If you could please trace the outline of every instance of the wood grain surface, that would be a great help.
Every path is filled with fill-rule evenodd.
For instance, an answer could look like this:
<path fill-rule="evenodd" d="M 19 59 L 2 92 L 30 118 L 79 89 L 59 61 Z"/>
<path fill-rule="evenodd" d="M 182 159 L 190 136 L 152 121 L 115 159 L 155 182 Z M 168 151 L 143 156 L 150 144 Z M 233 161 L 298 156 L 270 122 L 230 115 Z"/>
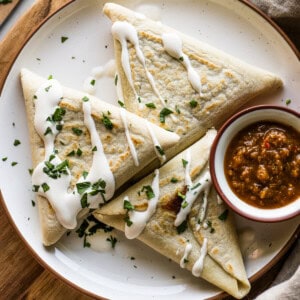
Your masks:
<path fill-rule="evenodd" d="M 62 299 L 66 300 L 71 299 L 90 300 L 91 298 L 82 294 L 65 283 L 43 268 L 33 257 L 23 242 L 18 236 L 5 214 L 4 209 L 0 206 L 0 264 L 1 268 L 0 277 L 0 299 L 37 299 L 58 300 Z M 12 63 L 15 59 L 24 43 L 41 23 L 60 8 L 73 0 L 39 0 L 34 3 L 31 9 L 26 12 L 6 36 L 0 44 L 0 92 Z M 251 294 L 245 298 L 250 300 L 268 287 L 274 279 L 289 252 L 287 252 L 283 259 L 275 265 L 259 280 L 252 286 Z M 230 297 L 226 296 L 222 299 L 233 299 Z"/>
<path fill-rule="evenodd" d="M 21 0 L 13 0 L 13 1 L 4 5 L 1 5 L 0 10 L 0 27 L 1 27 L 6 19 L 12 11 L 13 11 L 20 1 Z"/>

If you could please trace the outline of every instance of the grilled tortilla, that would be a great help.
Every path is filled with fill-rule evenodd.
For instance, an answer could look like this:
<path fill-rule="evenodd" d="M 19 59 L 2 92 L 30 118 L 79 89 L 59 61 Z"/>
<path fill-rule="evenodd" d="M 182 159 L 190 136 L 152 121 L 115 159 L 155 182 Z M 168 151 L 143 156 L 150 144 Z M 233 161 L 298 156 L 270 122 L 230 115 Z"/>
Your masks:
<path fill-rule="evenodd" d="M 275 90 L 282 86 L 282 82 L 279 77 L 269 72 L 247 64 L 204 43 L 157 22 L 119 5 L 111 3 L 106 3 L 103 10 L 113 23 L 112 32 L 114 39 L 115 56 L 121 93 L 119 97 L 123 99 L 128 110 L 137 114 L 162 127 L 178 134 L 181 138 L 180 143 L 170 150 L 172 155 L 178 153 L 199 139 L 211 126 L 216 128 L 240 107 L 257 95 Z"/>
<path fill-rule="evenodd" d="M 159 169 L 159 199 L 154 213 L 146 222 L 144 230 L 136 237 L 158 252 L 176 262 L 194 273 L 194 267 L 204 247 L 207 247 L 207 253 L 204 258 L 201 277 L 237 298 L 242 298 L 249 292 L 250 288 L 237 239 L 231 211 L 218 199 L 216 192 L 213 188 L 208 189 L 206 209 L 204 200 L 204 190 L 195 199 L 185 220 L 179 226 L 175 226 L 175 222 L 180 210 L 188 209 L 188 205 L 184 204 L 187 198 L 187 188 L 192 193 L 197 191 L 202 176 L 207 170 L 207 163 L 210 147 L 215 135 L 215 130 L 209 130 L 204 137 L 185 151 L 179 154 Z M 150 174 L 106 205 L 94 212 L 94 216 L 102 222 L 125 232 L 136 224 L 128 211 L 129 206 L 124 204 L 126 199 L 130 202 L 136 214 L 143 214 L 151 204 L 147 198 L 147 186 L 153 186 L 153 174 Z M 188 171 L 192 181 L 192 186 L 186 186 L 186 166 L 183 161 L 190 163 Z M 185 256 L 188 247 L 192 248 L 189 254 Z M 143 223 L 140 215 L 136 222 Z M 202 212 L 204 212 L 204 218 L 200 221 Z M 187 157 L 187 151 L 191 153 Z M 206 238 L 206 246 L 203 245 Z M 133 224 L 127 222 L 131 220 Z"/>
<path fill-rule="evenodd" d="M 179 138 L 176 134 L 166 131 L 155 125 L 147 124 L 145 120 L 129 112 L 125 112 L 129 137 L 126 135 L 124 122 L 121 117 L 120 108 L 113 106 L 94 97 L 66 87 L 62 87 L 63 96 L 59 103 L 59 107 L 65 110 L 62 128 L 57 135 L 54 142 L 55 150 L 61 161 L 68 160 L 69 170 L 71 175 L 70 190 L 75 187 L 76 183 L 83 173 L 90 170 L 93 159 L 93 152 L 90 134 L 83 120 L 84 116 L 82 109 L 83 98 L 88 96 L 91 107 L 91 114 L 95 124 L 97 132 L 103 145 L 104 152 L 115 181 L 115 189 L 119 188 L 135 174 L 145 167 L 150 162 L 159 158 L 159 154 L 154 144 L 153 135 L 157 138 L 157 142 L 163 150 L 175 145 Z M 26 108 L 32 153 L 33 167 L 44 161 L 45 151 L 45 145 L 34 124 L 36 109 L 35 101 L 40 101 L 35 94 L 42 84 L 47 84 L 47 80 L 26 69 L 21 70 L 21 80 Z M 56 212 L 45 197 L 37 195 L 38 205 L 44 245 L 54 244 L 63 234 L 67 230 L 58 221 Z M 135 164 L 129 145 L 130 139 L 135 149 L 139 165 Z M 113 123 L 113 128 L 107 128 L 104 123 L 104 115 Z M 103 166 L 99 165 L 100 173 Z"/>

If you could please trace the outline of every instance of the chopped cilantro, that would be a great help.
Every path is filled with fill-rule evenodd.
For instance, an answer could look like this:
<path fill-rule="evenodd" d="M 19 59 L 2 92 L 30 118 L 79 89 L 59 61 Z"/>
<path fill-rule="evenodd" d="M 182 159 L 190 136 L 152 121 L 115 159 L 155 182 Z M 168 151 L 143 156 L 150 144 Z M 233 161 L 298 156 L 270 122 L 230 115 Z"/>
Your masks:
<path fill-rule="evenodd" d="M 198 102 L 193 99 L 189 102 L 189 103 L 191 107 L 191 108 L 195 108 L 198 104 Z"/>
<path fill-rule="evenodd" d="M 62 36 L 61 39 L 61 43 L 63 43 L 68 40 L 68 37 L 64 36 Z"/>
<path fill-rule="evenodd" d="M 218 219 L 222 220 L 220 221 L 225 221 L 227 219 L 229 211 L 227 208 L 222 214 L 218 216 Z"/>
<path fill-rule="evenodd" d="M 3 157 L 2 160 L 3 162 L 7 160 L 9 158 L 7 157 Z"/>
<path fill-rule="evenodd" d="M 82 175 L 84 179 L 86 179 L 88 175 L 88 172 L 87 171 L 83 171 Z"/>
<path fill-rule="evenodd" d="M 87 193 L 84 193 L 82 197 L 81 198 L 80 203 L 81 201 L 81 207 L 84 208 L 89 206 L 88 202 L 87 199 L 88 201 L 87 197 Z"/>
<path fill-rule="evenodd" d="M 118 100 L 118 104 L 122 107 L 126 106 L 125 105 L 122 101 Z"/>
<path fill-rule="evenodd" d="M 86 96 L 85 95 L 82 99 L 83 102 L 88 102 L 89 100 L 90 99 Z"/>
<path fill-rule="evenodd" d="M 95 151 L 97 151 L 97 147 L 95 145 L 92 149 L 93 153 Z"/>
<path fill-rule="evenodd" d="M 32 206 L 35 207 L 35 205 L 36 205 L 34 200 L 31 200 Z"/>
<path fill-rule="evenodd" d="M 85 193 L 91 186 L 91 182 L 85 181 L 87 182 L 81 182 L 76 184 L 77 192 L 81 195 Z"/>
<path fill-rule="evenodd" d="M 124 220 L 128 227 L 130 227 L 133 223 L 130 219 L 128 215 L 126 215 L 124 219 Z"/>
<path fill-rule="evenodd" d="M 53 134 L 52 129 L 49 127 L 48 126 L 44 134 L 46 136 L 48 134 Z"/>
<path fill-rule="evenodd" d="M 114 238 L 111 234 L 110 237 L 105 240 L 111 243 L 111 247 L 114 249 L 117 242 L 117 240 L 115 236 Z"/>
<path fill-rule="evenodd" d="M 17 162 L 13 162 L 12 161 L 11 166 L 15 166 L 19 163 Z"/>
<path fill-rule="evenodd" d="M 183 201 L 181 205 L 181 206 L 183 209 L 187 207 L 188 206 L 188 202 L 187 201 Z"/>
<path fill-rule="evenodd" d="M 46 92 L 50 92 L 49 91 L 52 86 L 51 84 L 50 86 L 46 87 L 45 90 Z"/>
<path fill-rule="evenodd" d="M 182 159 L 182 163 L 184 168 L 186 168 L 186 167 L 188 163 L 188 161 L 184 159 Z"/>
<path fill-rule="evenodd" d="M 165 123 L 165 117 L 171 114 L 172 113 L 174 112 L 166 107 L 164 107 L 160 112 L 160 121 L 161 123 Z"/>
<path fill-rule="evenodd" d="M 48 184 L 47 183 L 43 183 L 41 186 L 43 190 L 45 193 L 49 190 L 50 190 L 50 188 Z"/>
<path fill-rule="evenodd" d="M 75 151 L 73 150 L 67 154 L 68 157 L 73 156 L 75 155 Z"/>
<path fill-rule="evenodd" d="M 201 184 L 199 181 L 198 183 L 194 185 L 191 189 L 192 190 L 193 190 L 199 187 Z"/>
<path fill-rule="evenodd" d="M 92 245 L 90 243 L 86 241 L 86 237 L 87 237 L 85 234 L 84 239 L 83 246 L 85 247 L 83 248 L 88 247 L 88 248 Z"/>
<path fill-rule="evenodd" d="M 34 192 L 38 192 L 40 186 L 38 185 L 33 185 L 32 191 Z"/>
<path fill-rule="evenodd" d="M 292 100 L 291 102 L 291 99 L 287 99 L 285 102 L 287 106 L 288 105 L 291 104 Z"/>
<path fill-rule="evenodd" d="M 82 151 L 79 147 L 76 152 L 77 156 L 81 156 L 82 155 Z"/>
<path fill-rule="evenodd" d="M 113 128 L 113 124 L 109 118 L 110 117 L 106 116 L 103 112 L 103 115 L 102 122 L 107 129 L 112 130 Z"/>
<path fill-rule="evenodd" d="M 172 177 L 170 181 L 172 183 L 177 183 L 178 181 L 178 179 L 174 177 Z"/>
<path fill-rule="evenodd" d="M 88 220 L 84 220 L 80 226 L 76 231 L 76 232 L 81 239 L 85 234 L 86 229 L 88 228 L 89 224 L 87 221 Z"/>
<path fill-rule="evenodd" d="M 146 103 L 145 106 L 149 108 L 154 109 L 156 108 L 155 104 L 151 102 L 152 103 Z"/>
<path fill-rule="evenodd" d="M 185 195 L 180 192 L 177 193 L 178 197 L 179 197 L 184 200 L 186 197 L 186 195 Z"/>
<path fill-rule="evenodd" d="M 66 110 L 64 109 L 59 107 L 57 108 L 56 109 L 54 113 L 50 118 L 51 121 L 56 122 L 61 122 L 63 118 L 64 114 L 65 116 Z"/>
<path fill-rule="evenodd" d="M 131 203 L 131 202 L 125 199 L 123 203 L 123 208 L 127 210 L 127 211 L 131 211 L 134 210 L 134 207 Z"/>
<path fill-rule="evenodd" d="M 82 130 L 76 127 L 72 127 L 72 130 L 75 135 L 79 136 L 84 132 Z"/>
<path fill-rule="evenodd" d="M 189 262 L 189 260 L 184 258 L 184 262 L 185 264 Z"/>
<path fill-rule="evenodd" d="M 179 59 L 180 61 L 184 61 L 184 57 L 182 56 L 180 56 Z"/>
<path fill-rule="evenodd" d="M 96 81 L 97 80 L 93 79 L 90 81 L 90 85 L 94 86 Z"/>
<path fill-rule="evenodd" d="M 29 174 L 32 175 L 33 173 L 33 169 L 28 169 Z"/>
<path fill-rule="evenodd" d="M 138 97 L 138 102 L 141 103 L 141 99 L 142 98 Z"/>
<path fill-rule="evenodd" d="M 54 78 L 52 77 L 54 76 L 50 75 L 48 76 L 48 80 L 50 80 Z"/>
<path fill-rule="evenodd" d="M 143 186 L 142 191 L 143 193 L 145 190 L 146 195 L 148 199 L 149 200 L 155 197 L 154 191 L 153 190 L 151 186 L 149 185 L 145 186 Z"/>
<path fill-rule="evenodd" d="M 116 74 L 114 81 L 115 86 L 117 86 L 118 80 L 118 74 Z"/>

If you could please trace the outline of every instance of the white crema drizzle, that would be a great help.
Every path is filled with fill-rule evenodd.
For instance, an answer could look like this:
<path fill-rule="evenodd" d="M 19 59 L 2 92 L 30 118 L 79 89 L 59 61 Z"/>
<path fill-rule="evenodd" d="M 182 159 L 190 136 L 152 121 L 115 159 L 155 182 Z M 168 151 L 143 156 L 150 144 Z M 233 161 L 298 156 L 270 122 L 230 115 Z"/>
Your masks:
<path fill-rule="evenodd" d="M 138 34 L 135 28 L 129 23 L 125 21 L 121 22 L 122 21 L 116 21 L 112 26 L 112 31 L 113 37 L 119 41 L 122 47 L 121 60 L 122 66 L 128 81 L 134 93 L 136 100 L 139 101 L 139 98 L 136 91 L 134 87 L 133 81 L 131 73 L 129 54 L 127 44 L 128 41 L 134 46 L 136 53 L 137 57 L 143 66 L 146 73 L 147 78 L 154 92 L 159 99 L 162 105 L 166 108 L 166 104 L 159 92 L 155 84 L 154 78 L 147 68 L 145 58 L 139 46 Z M 171 115 L 172 120 L 176 122 L 176 116 Z"/>
<path fill-rule="evenodd" d="M 188 73 L 188 79 L 192 86 L 194 90 L 196 90 L 201 96 L 201 80 L 199 75 L 193 67 L 189 58 L 182 50 L 182 42 L 178 35 L 175 33 L 164 33 L 162 36 L 163 45 L 165 50 L 168 54 L 181 62 L 186 69 Z"/>
<path fill-rule="evenodd" d="M 185 248 L 184 253 L 180 261 L 180 266 L 181 268 L 185 268 L 186 263 L 188 259 L 188 257 L 190 253 L 192 250 L 192 245 L 191 243 L 187 243 L 187 244 Z"/>
<path fill-rule="evenodd" d="M 199 218 L 201 223 L 205 216 L 207 205 L 207 198 L 210 190 L 211 184 L 211 179 L 209 169 L 207 168 L 203 171 L 201 175 L 199 180 L 192 187 L 192 181 L 190 175 L 190 168 L 191 158 L 188 150 L 186 153 L 186 159 L 187 163 L 185 173 L 185 182 L 187 187 L 187 191 L 184 199 L 181 206 L 180 210 L 177 215 L 174 224 L 177 228 L 187 217 L 191 210 L 193 204 L 200 194 L 203 193 L 203 203 L 200 209 L 200 213 Z"/>
<path fill-rule="evenodd" d="M 130 150 L 132 156 L 134 161 L 135 166 L 139 166 L 139 162 L 137 152 L 130 136 L 130 134 L 127 122 L 126 115 L 126 111 L 124 108 L 120 108 L 120 115 L 125 129 L 125 133 Z"/>
<path fill-rule="evenodd" d="M 36 130 L 44 142 L 45 154 L 44 160 L 37 165 L 32 174 L 32 184 L 39 187 L 38 194 L 48 199 L 53 209 L 55 210 L 57 218 L 61 225 L 68 229 L 72 229 L 76 227 L 77 223 L 77 215 L 82 209 L 80 201 L 81 197 L 76 190 L 69 191 L 72 177 L 68 168 L 66 168 L 66 174 L 62 174 L 56 179 L 50 177 L 44 172 L 45 164 L 52 156 L 51 164 L 58 167 L 62 162 L 55 152 L 54 141 L 58 133 L 55 122 L 47 121 L 49 116 L 53 115 L 58 106 L 63 96 L 63 92 L 60 83 L 56 80 L 51 79 L 40 86 L 36 93 L 34 125 Z M 102 179 L 106 181 L 106 197 L 111 198 L 114 192 L 114 177 L 110 170 L 103 152 L 103 148 L 90 113 L 91 113 L 90 104 L 87 102 L 83 104 L 85 123 L 90 133 L 93 145 L 97 146 L 97 151 L 93 151 L 93 161 L 91 169 L 85 181 L 89 180 L 93 182 Z M 101 197 L 92 196 L 89 200 L 91 207 L 96 206 L 96 202 L 102 201 Z M 51 133 L 45 134 L 48 129 L 51 129 Z M 101 167 L 101 175 L 99 172 L 99 164 Z M 83 177 L 78 180 L 83 182 Z M 41 188 L 45 185 L 48 189 Z"/>
<path fill-rule="evenodd" d="M 159 197 L 159 171 L 157 168 L 154 173 L 155 175 L 151 185 L 154 195 L 154 197 L 149 200 L 147 209 L 144 211 L 137 211 L 133 210 L 128 212 L 131 223 L 132 221 L 131 227 L 126 224 L 125 225 L 125 234 L 128 239 L 133 239 L 139 236 L 140 234 L 144 229 L 147 224 L 147 223 L 151 217 L 155 212 Z M 123 199 L 129 201 L 130 201 L 128 197 L 127 196 Z"/>
<path fill-rule="evenodd" d="M 199 257 L 193 266 L 192 270 L 192 274 L 197 277 L 200 277 L 203 269 L 204 264 L 204 260 L 207 253 L 207 238 L 204 238 L 204 240 L 200 251 L 200 255 Z"/>
<path fill-rule="evenodd" d="M 158 158 L 160 159 L 161 163 L 164 163 L 166 160 L 166 156 L 165 154 L 161 155 L 158 150 L 157 147 L 161 149 L 162 149 L 151 125 L 150 122 L 149 123 L 146 119 L 146 124 L 151 137 L 153 142 L 155 152 Z"/>

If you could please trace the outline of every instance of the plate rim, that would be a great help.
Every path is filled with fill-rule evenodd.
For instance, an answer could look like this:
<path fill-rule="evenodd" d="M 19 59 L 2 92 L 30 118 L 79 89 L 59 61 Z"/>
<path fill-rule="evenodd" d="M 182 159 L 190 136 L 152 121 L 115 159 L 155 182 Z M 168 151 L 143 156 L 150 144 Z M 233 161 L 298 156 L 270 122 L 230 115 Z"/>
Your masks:
<path fill-rule="evenodd" d="M 39 254 L 34 250 L 18 228 L 13 219 L 9 211 L 1 191 L 0 189 L 0 202 L 9 221 L 15 231 L 24 243 L 26 247 L 37 262 L 46 270 L 50 272 L 59 279 L 71 287 L 85 295 L 101 300 L 105 300 L 106 298 L 89 291 L 71 281 L 58 272 L 38 255 Z M 300 224 L 298 226 L 287 242 L 273 258 L 264 266 L 258 271 L 248 278 L 251 284 L 252 285 L 280 261 L 297 240 L 300 233 Z M 2 82 L 0 82 L 0 96 L 1 96 L 8 77 L 15 62 L 26 45 L 42 26 L 57 14 L 77 0 L 69 0 L 55 11 L 50 14 L 34 28 L 32 32 L 26 38 L 8 67 Z M 281 36 L 292 50 L 296 57 L 300 60 L 300 52 L 285 32 L 266 14 L 260 9 L 248 0 L 237 0 L 242 4 L 246 5 L 251 10 L 252 10 L 269 23 Z M 221 300 L 229 295 L 225 292 L 221 292 L 211 297 L 207 298 L 207 300 Z"/>

